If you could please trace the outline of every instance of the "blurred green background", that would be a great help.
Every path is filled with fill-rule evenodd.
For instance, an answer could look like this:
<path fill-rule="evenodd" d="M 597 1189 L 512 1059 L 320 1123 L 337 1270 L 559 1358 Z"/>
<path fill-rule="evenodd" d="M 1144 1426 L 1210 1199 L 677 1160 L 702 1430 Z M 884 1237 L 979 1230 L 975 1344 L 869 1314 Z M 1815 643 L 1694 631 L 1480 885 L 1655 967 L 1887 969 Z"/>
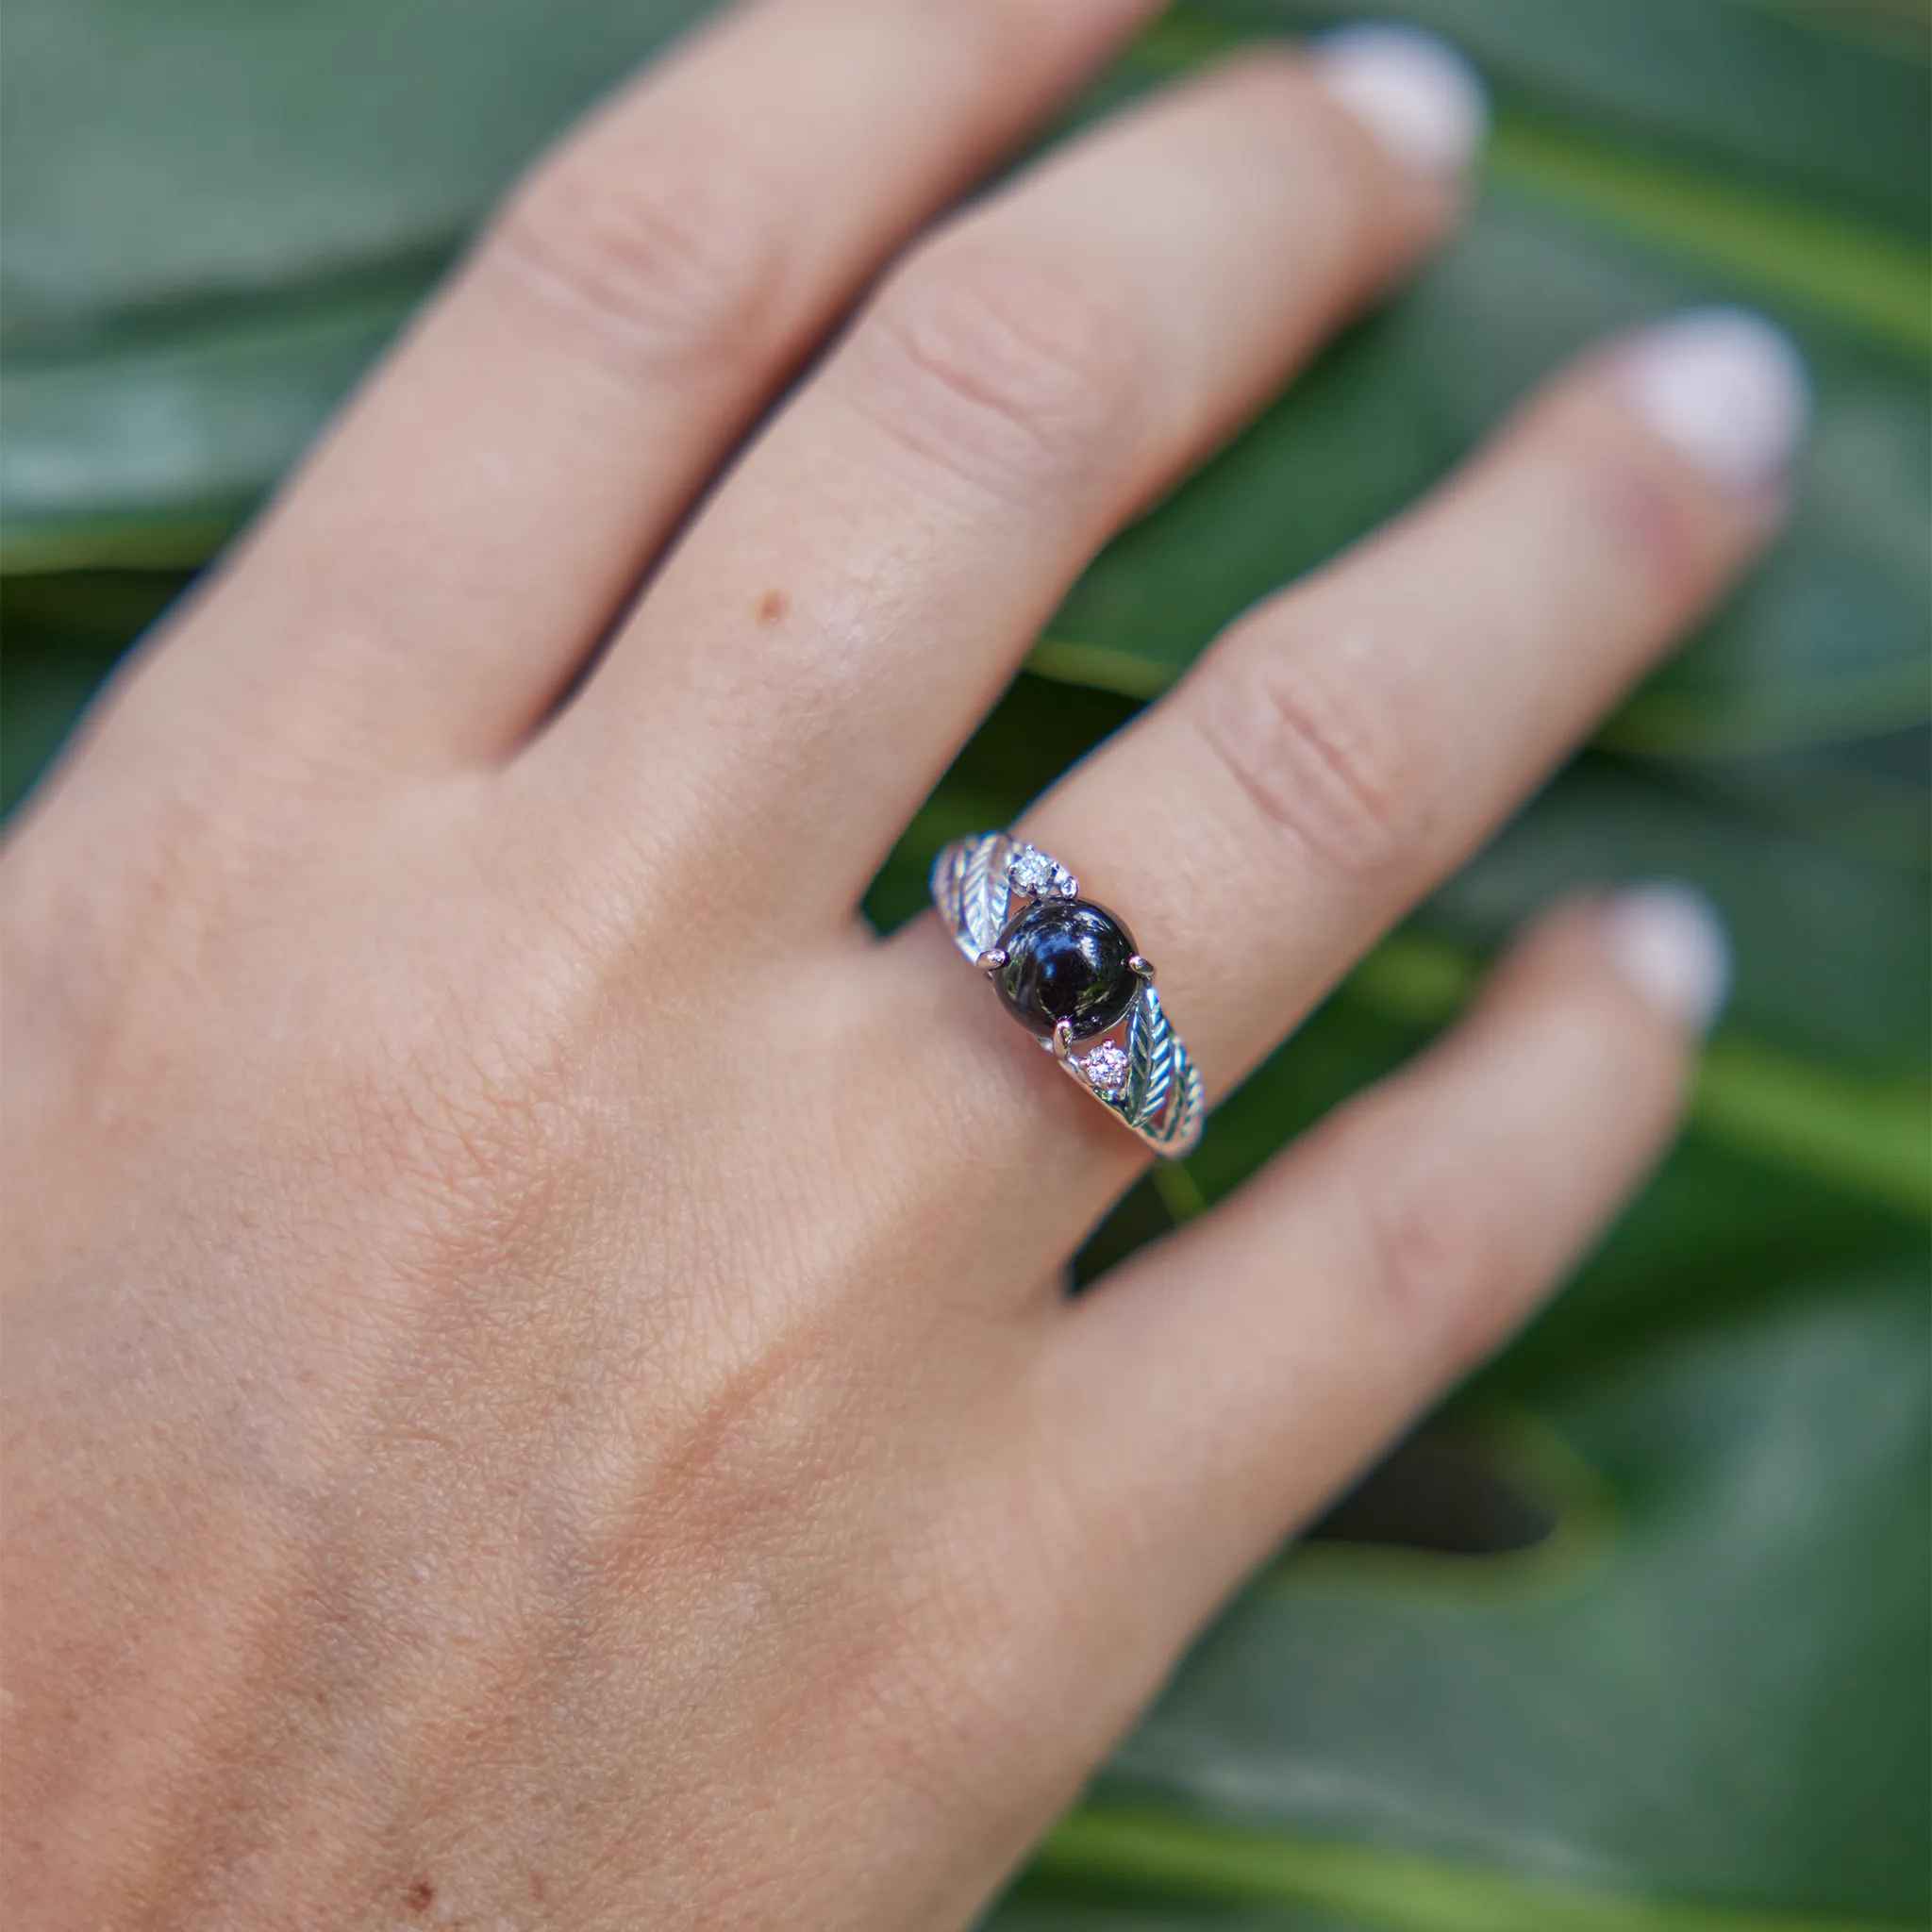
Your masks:
<path fill-rule="evenodd" d="M 1932 563 L 1932 179 L 1926 12 L 1910 0 L 1411 0 L 1368 8 L 1289 0 L 1224 0 L 1174 11 L 1082 103 L 1084 115 L 1250 36 L 1374 11 L 1447 31 L 1484 67 L 1500 109 L 1483 199 L 1469 232 L 1420 285 L 1354 331 L 1229 450 L 1100 558 L 874 885 L 870 910 L 888 925 L 916 909 L 931 852 L 957 832 L 998 822 L 1166 684 L 1230 614 L 1388 515 L 1453 462 L 1508 401 L 1584 339 L 1699 300 L 1747 300 L 1784 321 L 1810 357 L 1821 406 L 1790 537 L 1754 579 L 1495 842 L 1380 949 L 1215 1120 L 1197 1156 L 1138 1188 L 1082 1258 L 1084 1275 L 1217 1197 L 1310 1119 L 1411 1052 L 1457 1008 L 1484 954 L 1527 908 L 1565 884 L 1670 873 L 1695 879 L 1724 908 L 1740 948 L 1737 1001 L 1707 1056 L 1683 1145 L 1563 1299 L 1231 1607 L 992 1919 L 1002 1932 L 1252 1926 L 1682 1931 L 1924 1924 L 1932 1910 L 1932 1591 L 1926 1262 L 1932 1203 L 1928 578 Z M 275 481 L 508 176 L 571 114 L 701 8 L 691 0 L 8 0 L 4 27 L 0 418 L 0 764 L 10 807 L 116 658 Z"/>

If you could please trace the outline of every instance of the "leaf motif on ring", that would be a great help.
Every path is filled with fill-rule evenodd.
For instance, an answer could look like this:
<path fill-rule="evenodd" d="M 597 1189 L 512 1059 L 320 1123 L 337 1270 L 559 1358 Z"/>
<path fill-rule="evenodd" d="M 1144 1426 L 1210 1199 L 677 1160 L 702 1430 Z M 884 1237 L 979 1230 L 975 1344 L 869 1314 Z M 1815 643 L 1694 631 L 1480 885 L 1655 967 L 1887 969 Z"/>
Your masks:
<path fill-rule="evenodd" d="M 974 956 L 963 923 L 963 873 L 969 856 L 971 841 L 959 841 L 949 844 L 941 851 L 934 861 L 929 881 L 931 895 L 957 945 L 970 958 Z"/>
<path fill-rule="evenodd" d="M 1005 926 L 1012 891 L 1006 867 L 1008 841 L 1004 834 L 991 834 L 976 842 L 966 861 L 962 885 L 961 924 L 972 940 L 976 952 L 984 952 L 996 946 Z"/>
<path fill-rule="evenodd" d="M 1159 1114 L 1168 1095 L 1174 1074 L 1174 1042 L 1157 991 L 1149 985 L 1138 995 L 1130 1022 L 1127 1040 L 1128 1079 L 1123 1108 L 1130 1124 L 1138 1127 L 1149 1126 Z"/>
<path fill-rule="evenodd" d="M 1183 1053 L 1180 1057 L 1181 1074 L 1166 1124 L 1160 1134 L 1160 1146 L 1174 1149 L 1177 1156 L 1190 1150 L 1198 1139 L 1204 1094 L 1202 1076 Z"/>

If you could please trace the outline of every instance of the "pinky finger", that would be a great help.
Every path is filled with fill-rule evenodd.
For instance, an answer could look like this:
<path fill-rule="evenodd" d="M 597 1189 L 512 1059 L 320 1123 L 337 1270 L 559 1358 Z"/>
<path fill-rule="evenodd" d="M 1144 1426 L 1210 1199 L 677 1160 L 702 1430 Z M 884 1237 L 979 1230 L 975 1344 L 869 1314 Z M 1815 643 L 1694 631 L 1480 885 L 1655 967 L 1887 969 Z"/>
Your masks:
<path fill-rule="evenodd" d="M 1694 1041 L 1723 1002 L 1728 955 L 1715 914 L 1683 888 L 1650 887 L 1557 910 L 1515 949 L 1471 1016 L 1430 1053 L 1340 1111 L 1210 1216 L 1131 1260 L 1068 1313 L 1046 1356 L 1047 1458 L 1082 1537 L 1098 1600 L 1128 1607 L 1136 1627 L 1111 1633 L 1153 1670 L 1274 1542 L 1312 1512 L 1449 1380 L 1497 1343 L 1558 1280 L 1660 1154 L 1676 1124 Z"/>

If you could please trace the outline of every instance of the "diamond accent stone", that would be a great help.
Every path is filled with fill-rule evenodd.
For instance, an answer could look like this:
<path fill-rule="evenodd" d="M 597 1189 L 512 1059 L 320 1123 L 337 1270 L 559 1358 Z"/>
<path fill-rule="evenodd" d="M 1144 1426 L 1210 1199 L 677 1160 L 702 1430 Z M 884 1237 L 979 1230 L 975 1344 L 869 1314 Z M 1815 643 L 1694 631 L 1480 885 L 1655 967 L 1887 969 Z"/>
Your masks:
<path fill-rule="evenodd" d="M 1031 844 L 1016 844 L 1008 865 L 1008 879 L 1014 889 L 1035 898 L 1052 897 L 1072 899 L 1077 896 L 1077 882 L 1066 868 Z"/>
<path fill-rule="evenodd" d="M 1076 1061 L 1082 1076 L 1096 1092 L 1110 1100 L 1119 1100 L 1127 1089 L 1130 1068 L 1129 1057 L 1121 1045 L 1106 1041 Z"/>

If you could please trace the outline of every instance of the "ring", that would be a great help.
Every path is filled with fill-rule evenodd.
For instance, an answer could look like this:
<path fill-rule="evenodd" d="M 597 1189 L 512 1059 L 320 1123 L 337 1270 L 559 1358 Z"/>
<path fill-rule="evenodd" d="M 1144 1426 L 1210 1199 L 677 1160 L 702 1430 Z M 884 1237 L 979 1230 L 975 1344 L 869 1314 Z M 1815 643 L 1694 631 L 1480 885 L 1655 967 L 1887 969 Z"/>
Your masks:
<path fill-rule="evenodd" d="M 1078 882 L 1068 869 L 1036 848 L 999 831 L 959 839 L 941 851 L 931 873 L 932 898 L 961 953 L 990 978 L 1004 1006 L 1069 1074 L 1160 1155 L 1177 1159 L 1197 1144 L 1203 1123 L 1203 1083 L 1154 990 L 1155 968 L 1136 948 L 1126 926 L 1114 913 L 1078 895 Z"/>

